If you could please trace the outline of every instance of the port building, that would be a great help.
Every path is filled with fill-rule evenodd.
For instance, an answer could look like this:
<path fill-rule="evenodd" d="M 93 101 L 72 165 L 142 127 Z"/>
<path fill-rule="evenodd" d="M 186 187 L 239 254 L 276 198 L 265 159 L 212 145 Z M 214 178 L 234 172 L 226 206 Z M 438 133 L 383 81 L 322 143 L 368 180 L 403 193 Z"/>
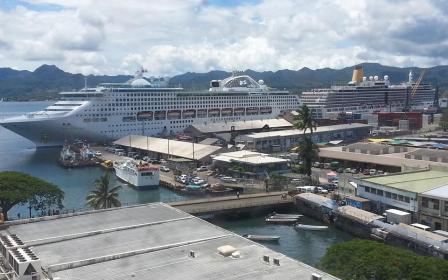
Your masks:
<path fill-rule="evenodd" d="M 129 149 L 137 150 L 146 154 L 150 154 L 158 158 L 167 158 L 174 157 L 204 162 L 210 161 L 210 156 L 222 150 L 223 148 L 219 146 L 210 145 L 174 140 L 152 137 L 136 135 L 129 135 L 113 142 L 114 145 L 123 147 Z"/>
<path fill-rule="evenodd" d="M 208 122 L 201 124 L 193 124 L 187 127 L 184 131 L 187 134 L 192 136 L 196 138 L 203 139 L 209 137 L 218 137 L 222 139 L 228 139 L 231 133 L 242 134 L 246 134 L 256 132 L 275 131 L 280 130 L 291 129 L 293 126 L 293 124 L 282 118 L 275 118 L 273 119 L 247 120 L 236 121 L 216 122 Z"/>
<path fill-rule="evenodd" d="M 313 279 L 332 280 L 337 278 L 261 245 L 163 203 L 151 203 L 126 207 L 76 213 L 7 222 L 0 231 L 1 254 L 3 259 L 2 270 L 20 280 L 31 279 L 80 279 L 84 280 L 117 279 L 124 280 L 137 279 L 141 280 L 152 279 L 273 279 L 309 280 Z"/>
<path fill-rule="evenodd" d="M 387 175 L 362 178 L 353 178 L 357 185 L 357 195 L 373 202 L 375 207 L 378 211 L 384 211 L 391 208 L 405 211 L 412 214 L 412 220 L 421 223 L 430 227 L 434 230 L 448 230 L 448 169 L 444 167 L 433 166 L 426 170 L 413 171 Z"/>
<path fill-rule="evenodd" d="M 224 153 L 219 154 L 213 157 L 213 163 L 214 167 L 222 170 L 226 170 L 235 173 L 243 173 L 248 175 L 257 176 L 263 176 L 267 174 L 272 171 L 279 172 L 285 172 L 290 169 L 288 164 L 290 160 L 279 158 L 273 157 L 267 154 L 243 150 L 244 151 L 239 151 Z M 237 168 L 239 170 L 233 170 Z"/>
<path fill-rule="evenodd" d="M 287 151 L 297 146 L 300 142 L 303 136 L 303 130 L 295 129 L 289 129 L 287 130 L 273 131 L 252 133 L 238 136 L 237 138 L 237 142 L 245 144 L 248 149 L 255 150 L 261 152 L 280 152 Z M 315 143 L 327 143 L 331 141 L 336 141 L 333 143 L 349 142 L 358 141 L 369 136 L 372 126 L 366 124 L 356 123 L 347 124 L 317 127 L 317 129 L 312 133 L 312 138 Z M 305 134 L 310 134 L 309 130 Z"/>

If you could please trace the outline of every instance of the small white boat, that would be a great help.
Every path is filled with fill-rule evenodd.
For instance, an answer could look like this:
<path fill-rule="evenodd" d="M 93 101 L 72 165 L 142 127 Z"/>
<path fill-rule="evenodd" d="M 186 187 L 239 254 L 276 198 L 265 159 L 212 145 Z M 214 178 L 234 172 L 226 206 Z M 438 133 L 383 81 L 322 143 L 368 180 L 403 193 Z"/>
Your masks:
<path fill-rule="evenodd" d="M 289 224 L 297 222 L 297 219 L 287 218 L 273 218 L 269 217 L 264 220 L 269 223 L 285 224 Z"/>
<path fill-rule="evenodd" d="M 280 238 L 280 236 L 268 235 L 256 235 L 246 234 L 242 236 L 244 237 L 251 240 L 256 241 L 276 242 L 278 242 Z"/>
<path fill-rule="evenodd" d="M 271 214 L 267 216 L 270 218 L 277 218 L 281 219 L 282 218 L 299 219 L 303 217 L 303 215 L 299 214 L 285 214 L 271 213 Z"/>
<path fill-rule="evenodd" d="M 301 224 L 296 224 L 295 227 L 295 229 L 310 230 L 317 231 L 324 230 L 328 229 L 328 226 L 309 225 Z"/>

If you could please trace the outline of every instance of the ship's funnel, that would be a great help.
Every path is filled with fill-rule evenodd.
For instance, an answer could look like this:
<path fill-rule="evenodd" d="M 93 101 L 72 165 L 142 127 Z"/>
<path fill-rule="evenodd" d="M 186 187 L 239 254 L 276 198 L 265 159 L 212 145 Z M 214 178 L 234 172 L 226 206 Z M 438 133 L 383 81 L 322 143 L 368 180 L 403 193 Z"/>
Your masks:
<path fill-rule="evenodd" d="M 362 67 L 358 65 L 357 67 L 356 65 L 353 71 L 352 82 L 359 83 L 361 83 L 364 75 Z"/>

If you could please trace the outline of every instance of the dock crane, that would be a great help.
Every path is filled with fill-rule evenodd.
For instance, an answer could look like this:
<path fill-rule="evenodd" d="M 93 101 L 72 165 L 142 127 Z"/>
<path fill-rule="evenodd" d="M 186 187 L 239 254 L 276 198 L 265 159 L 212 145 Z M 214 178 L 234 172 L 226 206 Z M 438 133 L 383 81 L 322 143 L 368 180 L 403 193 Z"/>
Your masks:
<path fill-rule="evenodd" d="M 406 99 L 406 104 L 404 110 L 404 112 L 409 112 L 411 108 L 410 103 L 410 97 L 415 95 L 416 92 L 426 72 L 426 68 L 425 70 L 424 68 L 416 82 L 413 86 L 411 84 L 411 92 L 409 92 L 409 87 L 407 88 L 406 93 L 407 94 Z M 411 80 L 408 82 L 412 82 Z"/>

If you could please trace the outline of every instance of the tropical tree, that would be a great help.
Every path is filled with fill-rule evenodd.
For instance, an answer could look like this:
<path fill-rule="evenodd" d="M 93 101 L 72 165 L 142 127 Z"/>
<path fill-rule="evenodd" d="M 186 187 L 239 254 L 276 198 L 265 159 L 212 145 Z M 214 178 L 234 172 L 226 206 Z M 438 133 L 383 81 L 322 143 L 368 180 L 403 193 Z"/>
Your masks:
<path fill-rule="evenodd" d="M 8 211 L 17 204 L 28 204 L 30 209 L 34 209 L 36 211 L 45 211 L 53 207 L 60 209 L 63 208 L 62 201 L 64 197 L 64 192 L 55 185 L 46 181 L 22 172 L 5 171 L 0 173 L 0 203 L 1 211 L 5 220 L 8 220 Z"/>
<path fill-rule="evenodd" d="M 303 131 L 304 136 L 306 132 L 309 128 L 311 135 L 315 129 L 316 131 L 316 124 L 313 119 L 312 114 L 310 110 L 306 105 L 302 105 L 297 111 L 297 116 L 295 116 L 295 120 L 294 127 Z"/>
<path fill-rule="evenodd" d="M 326 253 L 318 265 L 319 268 L 341 279 L 345 279 L 349 280 L 354 279 L 366 280 L 371 279 L 381 280 L 398 279 L 403 279 L 424 280 L 428 279 L 435 280 L 443 280 L 448 279 L 448 266 L 445 260 L 432 257 L 420 256 L 410 251 L 399 248 L 374 241 L 366 240 L 354 240 L 336 244 L 327 249 Z"/>
<path fill-rule="evenodd" d="M 305 136 L 304 136 L 298 147 L 298 154 L 300 158 L 302 158 L 303 162 L 302 169 L 301 169 L 303 173 L 310 177 L 311 177 L 312 169 L 312 165 L 314 161 L 318 159 L 318 155 L 319 149 L 317 145 L 312 141 L 311 137 Z"/>
<path fill-rule="evenodd" d="M 105 174 L 95 181 L 95 189 L 90 192 L 86 198 L 86 205 L 87 205 L 95 209 L 103 209 L 115 207 L 120 207 L 121 203 L 118 198 L 118 191 L 122 186 L 117 186 L 110 189 L 110 175 L 108 171 Z"/>

